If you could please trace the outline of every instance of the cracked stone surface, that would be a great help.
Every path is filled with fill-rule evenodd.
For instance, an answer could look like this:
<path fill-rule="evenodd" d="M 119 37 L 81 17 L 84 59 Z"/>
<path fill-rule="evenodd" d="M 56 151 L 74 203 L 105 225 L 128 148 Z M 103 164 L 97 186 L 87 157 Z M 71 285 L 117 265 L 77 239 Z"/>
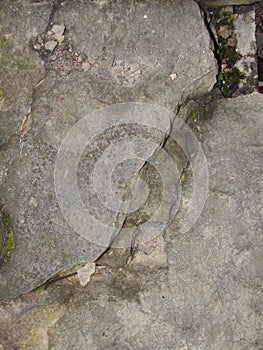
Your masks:
<path fill-rule="evenodd" d="M 17 3 L 5 0 L 1 9 L 1 65 L 3 80 L 1 95 L 1 162 L 0 185 L 1 202 L 11 217 L 15 239 L 15 247 L 10 260 L 1 266 L 0 300 L 9 300 L 35 288 L 60 271 L 72 265 L 94 261 L 106 248 L 92 244 L 77 234 L 67 223 L 61 213 L 54 192 L 54 168 L 57 152 L 64 137 L 74 124 L 86 115 L 108 105 L 120 102 L 145 102 L 158 104 L 173 111 L 189 97 L 209 92 L 216 81 L 217 65 L 210 47 L 210 39 L 197 3 L 189 1 L 165 1 L 160 9 L 157 2 L 128 1 L 124 3 L 108 1 L 59 1 L 49 2 L 25 1 Z M 52 35 L 55 24 L 64 35 L 52 52 L 45 50 L 45 44 Z M 97 156 L 104 142 L 103 137 L 97 145 Z"/>
<path fill-rule="evenodd" d="M 210 38 L 202 15 L 195 1 L 124 1 L 99 0 L 47 1 L 29 0 L 17 2 L 8 0 L 1 2 L 0 53 L 1 80 L 0 99 L 0 205 L 11 218 L 15 247 L 8 261 L 0 264 L 0 350 L 124 349 L 189 350 L 262 350 L 262 247 L 262 117 L 263 101 L 261 95 L 256 93 L 231 99 L 222 98 L 217 90 L 206 96 L 216 82 L 217 64 L 210 47 Z M 55 171 L 57 155 L 62 153 L 64 162 L 75 157 L 75 153 L 81 154 L 76 173 L 83 203 L 92 202 L 90 213 L 109 228 L 108 247 L 96 244 L 72 228 L 63 215 L 55 186 L 68 179 L 64 207 L 69 207 L 75 174 L 69 166 Z M 163 196 L 169 212 L 161 212 L 162 220 L 173 219 L 163 233 L 153 237 L 142 225 L 159 209 Z M 107 153 L 109 146 L 128 137 L 133 142 L 120 148 L 135 158 L 146 150 L 147 157 L 127 166 L 127 159 L 118 158 L 119 152 Z M 117 203 L 119 212 L 108 211 L 98 205 L 94 184 L 102 191 L 102 202 L 107 203 L 107 195 L 112 186 L 122 201 Z M 108 165 L 107 160 L 115 160 L 116 167 L 99 173 L 112 182 L 96 182 L 92 176 L 96 166 Z M 192 221 L 189 212 L 196 189 L 199 195 L 192 211 L 204 207 L 196 223 L 185 233 L 184 224 Z M 112 117 L 123 122 L 125 114 L 134 119 L 134 111 L 140 122 L 150 121 L 142 129 L 139 124 L 111 125 Z M 78 130 L 74 149 L 62 142 L 69 130 Z M 87 223 L 76 208 L 71 207 L 80 229 Z M 133 196 L 136 202 L 146 198 L 144 205 L 131 211 Z M 94 136 L 88 147 L 82 149 L 79 142 Z M 139 137 L 151 140 L 150 147 L 138 142 Z M 170 168 L 165 162 L 169 156 L 178 169 Z M 149 104 L 147 117 L 142 112 L 142 103 Z M 168 189 L 174 197 L 166 195 L 164 179 L 168 179 Z M 88 238 L 93 235 L 99 241 L 96 231 L 87 230 Z M 206 193 L 206 164 L 208 168 L 209 185 Z M 163 106 L 170 111 L 166 122 Z M 202 145 L 205 161 L 200 157 L 199 149 Z M 103 153 L 111 156 L 101 163 Z M 202 203 L 201 191 L 206 194 L 206 201 Z M 80 124 L 88 114 L 88 123 Z M 179 211 L 172 217 L 173 206 Z M 4 235 L 0 220 L 0 236 Z M 181 120 L 187 121 L 185 130 Z M 54 46 L 45 46 L 53 40 Z"/>
<path fill-rule="evenodd" d="M 121 268 L 110 268 L 106 266 L 98 266 L 90 281 L 84 288 L 75 277 L 54 283 L 46 289 L 42 287 L 0 307 L 0 339 L 4 349 L 100 349 L 169 349 L 173 350 L 200 349 L 219 350 L 223 349 L 244 350 L 260 350 L 262 345 L 261 327 L 262 323 L 262 191 L 261 175 L 262 171 L 262 98 L 260 94 L 255 93 L 233 99 L 222 99 L 217 102 L 213 114 L 206 118 L 193 123 L 193 128 L 204 149 L 208 164 L 210 179 L 209 190 L 204 209 L 196 225 L 187 234 L 180 231 L 180 221 L 177 216 L 164 235 L 160 236 L 144 245 L 137 248 L 133 260 Z M 185 206 L 178 215 L 185 215 Z"/>

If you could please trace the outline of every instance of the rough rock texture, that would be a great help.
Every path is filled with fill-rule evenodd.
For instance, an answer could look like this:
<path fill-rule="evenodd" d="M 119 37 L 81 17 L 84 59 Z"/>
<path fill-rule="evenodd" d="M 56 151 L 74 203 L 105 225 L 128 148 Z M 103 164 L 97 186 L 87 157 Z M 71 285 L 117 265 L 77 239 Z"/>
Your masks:
<path fill-rule="evenodd" d="M 175 350 L 199 349 L 220 350 L 224 349 L 241 350 L 260 350 L 262 346 L 262 233 L 262 183 L 261 179 L 262 167 L 262 98 L 259 93 L 253 94 L 232 99 L 219 101 L 213 114 L 202 121 L 197 122 L 195 132 L 202 144 L 207 158 L 210 182 L 206 205 L 197 223 L 188 233 L 181 233 L 177 218 L 171 225 L 164 236 L 149 242 L 148 246 L 138 250 L 129 265 L 119 269 L 99 268 L 85 287 L 80 287 L 77 280 L 56 282 L 45 290 L 42 288 L 0 308 L 0 338 L 3 349 L 86 349 L 94 350 L 105 349 L 168 349 Z"/>
<path fill-rule="evenodd" d="M 24 1 L 20 2 L 4 1 L 1 8 L 3 41 L 1 48 L 6 51 L 1 56 L 4 81 L 1 94 L 4 98 L 1 125 L 2 136 L 0 150 L 1 169 L 0 186 L 1 200 L 11 217 L 15 239 L 15 246 L 11 259 L 1 267 L 0 300 L 10 299 L 34 288 L 65 267 L 82 262 L 92 261 L 101 254 L 105 247 L 97 246 L 82 238 L 68 225 L 61 213 L 56 200 L 53 182 L 55 160 L 61 141 L 73 125 L 84 116 L 104 106 L 118 102 L 131 101 L 151 102 L 174 109 L 188 97 L 207 92 L 214 86 L 217 67 L 210 46 L 210 39 L 197 4 L 190 0 L 182 1 L 165 1 L 160 8 L 159 2 L 124 1 L 126 3 L 107 1 L 86 1 L 54 2 L 53 8 L 49 2 Z M 45 39 L 52 34 L 53 24 L 65 29 L 65 37 L 58 44 L 52 53 L 44 48 Z M 90 68 L 81 68 L 81 55 L 89 57 Z M 67 66 L 73 59 L 75 63 L 65 70 L 56 68 Z M 86 174 L 80 172 L 80 178 Z"/>
<path fill-rule="evenodd" d="M 214 37 L 216 45 L 216 49 L 220 63 L 221 71 L 218 76 L 218 85 L 224 96 L 225 97 L 236 97 L 242 94 L 249 94 L 257 89 L 257 61 L 255 56 L 256 50 L 255 25 L 255 7 L 251 6 L 229 6 L 209 8 L 203 7 L 205 9 L 209 25 Z"/>
<path fill-rule="evenodd" d="M 206 4 L 208 6 L 220 6 L 237 5 L 248 5 L 253 4 L 259 1 L 257 0 L 222 0 L 202 0 L 202 3 Z"/>
<path fill-rule="evenodd" d="M 1 117 L 0 121 L 1 133 L 0 145 L 7 142 L 12 135 L 19 133 L 24 117 L 30 110 L 34 92 L 34 88 L 43 77 L 45 73 L 43 64 L 41 60 L 30 48 L 30 41 L 37 33 L 45 30 L 52 7 L 48 2 L 42 3 L 16 2 L 6 1 L 1 3 L 1 8 L 0 19 L 1 23 L 0 34 L 0 58 L 1 80 L 0 101 Z"/>
<path fill-rule="evenodd" d="M 129 100 L 149 100 L 173 108 L 177 102 L 192 94 L 200 94 L 209 90 L 214 83 L 215 62 L 209 49 L 209 38 L 200 17 L 200 11 L 192 1 L 164 1 L 161 6 L 158 2 L 142 2 L 126 1 L 125 5 L 120 2 L 102 1 L 92 2 L 86 1 L 80 2 L 74 1 L 68 3 L 55 13 L 53 20 L 57 23 L 64 23 L 69 33 L 69 38 L 74 44 L 75 49 L 98 61 L 99 66 L 95 69 L 93 80 L 98 76 L 103 83 L 100 89 L 96 89 L 96 98 L 100 100 L 100 94 L 107 92 L 107 99 L 110 103 Z M 177 75 L 175 81 L 170 75 L 174 73 Z M 97 18 L 96 23 L 91 19 Z M 93 83 L 97 85 L 99 81 Z"/>
<path fill-rule="evenodd" d="M 235 31 L 236 29 L 237 39 L 237 49 L 239 53 L 243 56 L 252 55 L 254 55 L 256 50 L 255 39 L 255 14 L 254 10 L 244 14 L 239 15 L 237 19 L 236 26 Z"/>

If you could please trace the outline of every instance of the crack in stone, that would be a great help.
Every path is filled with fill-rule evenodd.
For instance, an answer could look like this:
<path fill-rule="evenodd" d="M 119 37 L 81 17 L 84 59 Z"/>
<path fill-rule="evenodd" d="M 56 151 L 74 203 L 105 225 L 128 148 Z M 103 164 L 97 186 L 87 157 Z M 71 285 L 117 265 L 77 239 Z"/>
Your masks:
<path fill-rule="evenodd" d="M 169 130 L 165 134 L 163 139 L 160 144 L 156 147 L 149 158 L 143 163 L 138 171 L 138 175 L 142 173 L 149 162 L 152 159 L 157 155 L 160 150 L 164 148 L 168 141 L 172 130 L 175 118 L 177 117 L 175 111 L 173 112 L 174 118 L 170 122 Z M 122 219 L 122 223 L 120 228 L 115 232 L 113 234 L 110 240 L 109 246 L 105 250 L 95 261 L 97 263 L 112 247 L 117 238 L 120 236 L 123 229 L 124 228 L 128 218 L 129 218 L 129 214 Z M 40 85 L 47 77 L 49 72 L 48 68 L 44 64 L 45 73 L 43 76 L 33 88 L 32 91 L 31 102 L 29 112 L 30 113 L 34 111 L 34 106 L 36 102 L 37 98 L 36 93 L 37 89 Z M 60 5 L 61 1 L 55 1 L 55 3 L 53 4 L 46 29 L 47 32 L 51 27 L 53 18 Z M 136 244 L 137 246 L 136 237 L 136 231 L 135 229 L 134 234 L 131 238 L 130 243 L 130 256 L 133 258 L 136 253 Z M 41 285 L 49 285 L 49 281 L 54 282 L 63 278 L 65 278 L 68 276 L 52 277 L 46 282 Z M 182 177 L 184 172 L 186 171 L 189 164 L 182 169 L 181 176 Z M 177 106 L 175 110 L 178 112 L 183 103 Z M 92 96 L 95 99 L 99 101 L 96 97 Z M 100 101 L 101 102 L 105 103 L 105 101 Z M 21 138 L 24 136 L 22 134 Z M 172 211 L 172 208 L 169 210 Z M 40 287 L 34 288 L 36 289 Z"/>
<path fill-rule="evenodd" d="M 162 149 L 164 149 L 170 137 L 173 127 L 175 119 L 178 117 L 177 115 L 183 103 L 178 105 L 173 113 L 173 118 L 170 122 L 169 130 L 164 134 L 164 138 L 160 143 L 153 151 L 151 155 L 143 163 L 138 171 L 137 178 L 141 174 L 150 162 L 150 160 L 154 158 Z M 98 263 L 101 259 L 103 257 L 107 254 L 112 247 L 117 238 L 121 236 L 122 231 L 130 215 L 128 212 L 122 220 L 121 226 L 116 233 L 114 232 L 110 240 L 110 244 L 102 254 L 97 258 L 95 262 Z M 132 235 L 130 239 L 130 243 L 129 248 L 130 253 L 127 258 L 127 262 L 133 260 L 135 256 L 138 249 L 138 242 L 136 238 L 138 234 L 135 224 L 135 228 Z M 181 175 L 179 181 L 180 181 L 183 175 L 187 170 L 190 164 L 189 160 L 187 164 L 182 170 Z M 169 210 L 169 216 L 170 218 L 174 208 L 173 204 Z M 128 187 L 131 188 L 132 183 L 137 180 L 135 179 L 129 183 L 128 182 Z M 118 221 L 118 216 L 115 220 Z M 164 232 L 163 235 L 164 238 Z"/>
<path fill-rule="evenodd" d="M 173 123 L 176 117 L 176 114 L 171 122 L 171 119 L 169 129 L 164 135 L 163 139 L 158 146 L 156 146 L 152 153 L 148 158 L 148 159 L 144 161 L 137 173 L 137 177 L 139 177 L 140 173 L 142 173 L 150 161 L 150 160 L 154 158 L 158 152 L 165 147 L 166 143 L 170 136 L 171 131 L 173 127 Z M 127 221 L 130 216 L 130 213 L 129 213 L 125 215 L 125 216 L 122 220 L 122 222 L 121 227 L 116 231 L 118 232 L 114 232 L 110 239 L 110 242 L 108 246 L 105 250 L 95 261 L 95 263 L 98 263 L 101 259 L 103 257 L 107 254 L 112 247 L 116 239 L 120 237 L 123 229 L 124 228 Z M 136 232 L 137 230 L 135 229 L 131 238 L 130 241 L 129 249 L 130 253 L 126 260 L 133 259 L 136 253 L 137 249 Z M 130 190 L 132 185 L 136 179 L 127 184 Z M 119 223 L 118 222 L 119 216 L 118 214 L 115 222 Z"/>
<path fill-rule="evenodd" d="M 169 129 L 165 134 L 163 139 L 160 143 L 153 151 L 151 155 L 143 163 L 138 171 L 136 178 L 142 173 L 149 163 L 151 159 L 154 159 L 159 152 L 164 149 L 168 142 L 171 137 L 171 135 L 176 118 L 180 117 L 178 116 L 181 109 L 183 107 L 190 101 L 193 100 L 188 98 L 187 100 L 177 105 L 177 106 L 174 110 L 172 115 L 174 116 L 172 120 L 170 120 L 170 125 Z M 122 220 L 121 227 L 115 232 L 113 234 L 110 240 L 109 246 L 102 253 L 94 262 L 99 264 L 100 260 L 107 255 L 113 246 L 114 242 L 120 237 L 123 229 L 124 229 L 127 222 L 130 216 L 130 212 L 126 216 L 120 220 Z M 134 258 L 138 249 L 138 243 L 136 239 L 137 233 L 136 224 L 134 229 L 133 234 L 130 240 L 129 251 L 130 252 L 127 258 L 127 261 L 132 261 Z M 190 167 L 190 162 L 187 158 L 187 164 L 183 166 L 180 172 L 179 182 L 184 183 L 186 177 Z M 172 205 L 169 210 L 169 217 L 171 217 L 174 209 L 174 205 Z M 133 179 L 135 180 L 128 183 L 128 187 L 131 188 L 132 183 L 137 180 Z M 165 230 L 162 234 L 164 240 L 166 235 Z M 116 217 L 116 223 L 120 219 L 120 215 Z M 180 208 L 178 210 L 178 214 L 184 209 Z M 202 97 L 199 97 L 198 101 L 201 101 Z M 207 94 L 204 94 L 205 98 L 207 97 Z M 184 186 L 188 186 L 187 184 Z"/>
<path fill-rule="evenodd" d="M 47 24 L 45 32 L 46 32 L 50 29 L 51 29 L 53 22 L 52 23 L 53 19 L 53 18 L 55 14 L 59 8 L 59 7 L 64 0 L 54 0 L 51 11 L 50 16 L 49 14 L 48 24 Z"/>

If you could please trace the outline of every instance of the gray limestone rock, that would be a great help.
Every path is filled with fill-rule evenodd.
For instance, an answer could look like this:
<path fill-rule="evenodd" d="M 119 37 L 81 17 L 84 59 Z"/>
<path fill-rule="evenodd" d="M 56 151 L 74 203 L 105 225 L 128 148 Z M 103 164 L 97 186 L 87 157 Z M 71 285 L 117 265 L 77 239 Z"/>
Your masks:
<path fill-rule="evenodd" d="M 104 251 L 105 247 L 96 245 L 75 232 L 62 215 L 55 193 L 54 184 L 54 173 L 57 154 L 62 141 L 68 132 L 79 120 L 102 107 L 119 102 L 148 102 L 167 107 L 173 110 L 188 97 L 207 92 L 214 86 L 217 69 L 216 62 L 210 47 L 210 39 L 197 4 L 189 0 L 183 1 L 165 1 L 161 8 L 154 2 L 128 1 L 124 3 L 107 1 L 99 2 L 80 1 L 65 2 L 52 9 L 48 3 L 29 2 L 4 4 L 2 21 L 4 33 L 12 32 L 20 55 L 25 55 L 25 62 L 10 76 L 9 62 L 5 62 L 10 86 L 6 90 L 10 97 L 9 106 L 10 113 L 0 120 L 5 142 L 1 150 L 0 158 L 2 164 L 0 189 L 5 208 L 11 216 L 15 239 L 15 248 L 9 262 L 1 266 L 0 299 L 5 300 L 17 297 L 22 293 L 35 288 L 60 270 L 75 264 L 93 261 Z M 60 76 L 51 70 L 43 71 L 43 65 L 36 53 L 30 49 L 30 41 L 46 30 L 50 20 L 49 16 L 52 10 L 52 23 L 64 23 L 67 30 L 68 40 L 72 40 L 74 49 L 88 56 L 92 66 L 88 72 L 73 67 L 70 75 Z M 88 170 L 107 145 L 118 134 L 114 129 L 107 134 L 101 135 L 93 149 L 93 153 L 88 153 L 82 156 Z M 86 194 L 92 196 L 85 179 L 85 168 L 79 167 L 80 183 Z M 107 211 L 93 209 L 93 215 L 98 218 L 112 221 L 114 217 L 108 215 Z M 22 123 L 22 128 L 15 137 L 10 138 L 20 127 Z M 95 128 L 97 122 L 95 116 L 91 126 Z M 140 132 L 137 128 L 129 130 L 135 134 Z M 20 89 L 17 95 L 16 88 L 22 85 L 22 96 Z M 78 218 L 78 214 L 73 207 L 72 213 Z M 27 69 L 27 65 L 33 60 L 33 66 Z M 149 129 L 146 134 L 151 135 Z"/>
<path fill-rule="evenodd" d="M 54 21 L 58 23 L 64 23 L 68 31 L 68 35 L 76 50 L 83 53 L 92 58 L 103 58 L 94 73 L 102 78 L 109 95 L 114 95 L 116 100 L 126 100 L 122 97 L 125 92 L 130 96 L 130 100 L 144 100 L 146 95 L 147 100 L 172 108 L 187 96 L 200 94 L 211 89 L 215 82 L 216 63 L 210 49 L 210 38 L 204 26 L 198 6 L 192 1 L 164 1 L 161 6 L 158 2 L 136 2 L 128 0 L 124 3 L 107 1 L 99 2 L 82 2 L 74 1 L 66 3 L 54 16 Z M 176 74 L 176 79 L 171 79 L 171 74 Z M 100 92 L 96 91 L 100 100 Z M 186 20 L 187 16 L 192 20 Z"/>
<path fill-rule="evenodd" d="M 256 50 L 255 23 L 255 13 L 254 11 L 250 11 L 245 13 L 241 14 L 238 15 L 237 20 L 235 26 L 235 31 L 237 38 L 237 45 L 236 47 L 238 52 L 243 56 L 251 55 L 255 55 Z"/>
<path fill-rule="evenodd" d="M 16 2 L 10 1 L 5 1 L 1 3 L 0 23 L 1 21 L 0 36 L 0 60 L 1 80 L 0 103 L 0 114 L 1 112 L 0 124 L 1 132 L 0 145 L 6 143 L 12 135 L 19 133 L 24 118 L 31 108 L 32 98 L 34 88 L 45 75 L 44 66 L 41 60 L 30 48 L 30 41 L 39 33 L 45 30 L 52 8 L 51 4 L 46 2 L 38 3 L 33 3 L 29 1 Z"/>
<path fill-rule="evenodd" d="M 14 302 L 0 306 L 0 337 L 4 349 L 22 348 L 58 350 L 67 349 L 150 349 L 181 349 L 199 349 L 220 350 L 224 349 L 243 350 L 259 350 L 262 343 L 261 327 L 262 323 L 261 307 L 262 303 L 262 178 L 262 98 L 259 93 L 227 100 L 223 99 L 217 103 L 214 113 L 205 120 L 198 122 L 195 132 L 203 147 L 208 164 L 210 185 L 204 209 L 198 221 L 188 232 L 182 233 L 180 221 L 176 218 L 164 236 L 150 241 L 148 245 L 139 248 L 130 264 L 118 269 L 111 269 L 102 266 L 96 270 L 85 287 L 80 287 L 78 280 L 50 285 L 46 290 L 42 288 L 23 296 Z M 184 220 L 189 219 L 185 215 L 188 203 L 185 202 L 179 215 Z"/>
<path fill-rule="evenodd" d="M 220 6 L 237 5 L 250 5 L 255 3 L 259 1 L 257 0 L 202 0 L 202 2 L 206 4 L 208 6 Z"/>
<path fill-rule="evenodd" d="M 48 40 L 45 44 L 45 48 L 50 51 L 52 52 L 56 47 L 58 43 L 56 42 L 58 41 L 51 40 L 49 42 Z"/>
<path fill-rule="evenodd" d="M 64 24 L 60 25 L 56 24 L 52 26 L 52 31 L 57 34 L 63 35 L 65 30 L 65 26 Z"/>

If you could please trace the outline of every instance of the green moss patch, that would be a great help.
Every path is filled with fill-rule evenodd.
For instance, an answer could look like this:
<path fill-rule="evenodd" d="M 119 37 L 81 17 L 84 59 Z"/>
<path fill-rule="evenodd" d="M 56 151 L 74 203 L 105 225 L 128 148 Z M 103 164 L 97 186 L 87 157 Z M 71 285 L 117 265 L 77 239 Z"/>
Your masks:
<path fill-rule="evenodd" d="M 224 97 L 231 97 L 232 95 L 237 89 L 240 81 L 244 79 L 245 75 L 244 73 L 240 72 L 238 68 L 235 67 L 230 70 L 227 70 L 219 72 L 217 79 L 217 83 Z"/>
<path fill-rule="evenodd" d="M 194 110 L 189 114 L 188 118 L 192 120 L 196 120 L 199 115 L 199 111 L 198 110 Z"/>
<path fill-rule="evenodd" d="M 7 262 L 10 258 L 14 248 L 14 236 L 11 225 L 10 221 L 10 217 L 6 214 L 6 212 L 1 211 L 0 215 L 1 215 L 2 226 L 4 231 L 3 234 L 3 240 L 4 240 L 1 253 L 2 259 L 3 262 Z"/>
<path fill-rule="evenodd" d="M 14 248 L 14 237 L 13 232 L 10 232 L 6 234 L 5 242 L 3 248 L 3 260 L 4 262 L 8 261 L 11 255 Z"/>
<path fill-rule="evenodd" d="M 240 56 L 238 52 L 237 52 L 235 47 L 226 46 L 223 46 L 219 47 L 219 55 L 222 61 L 225 60 L 226 63 L 231 66 L 234 65 L 239 58 Z"/>

